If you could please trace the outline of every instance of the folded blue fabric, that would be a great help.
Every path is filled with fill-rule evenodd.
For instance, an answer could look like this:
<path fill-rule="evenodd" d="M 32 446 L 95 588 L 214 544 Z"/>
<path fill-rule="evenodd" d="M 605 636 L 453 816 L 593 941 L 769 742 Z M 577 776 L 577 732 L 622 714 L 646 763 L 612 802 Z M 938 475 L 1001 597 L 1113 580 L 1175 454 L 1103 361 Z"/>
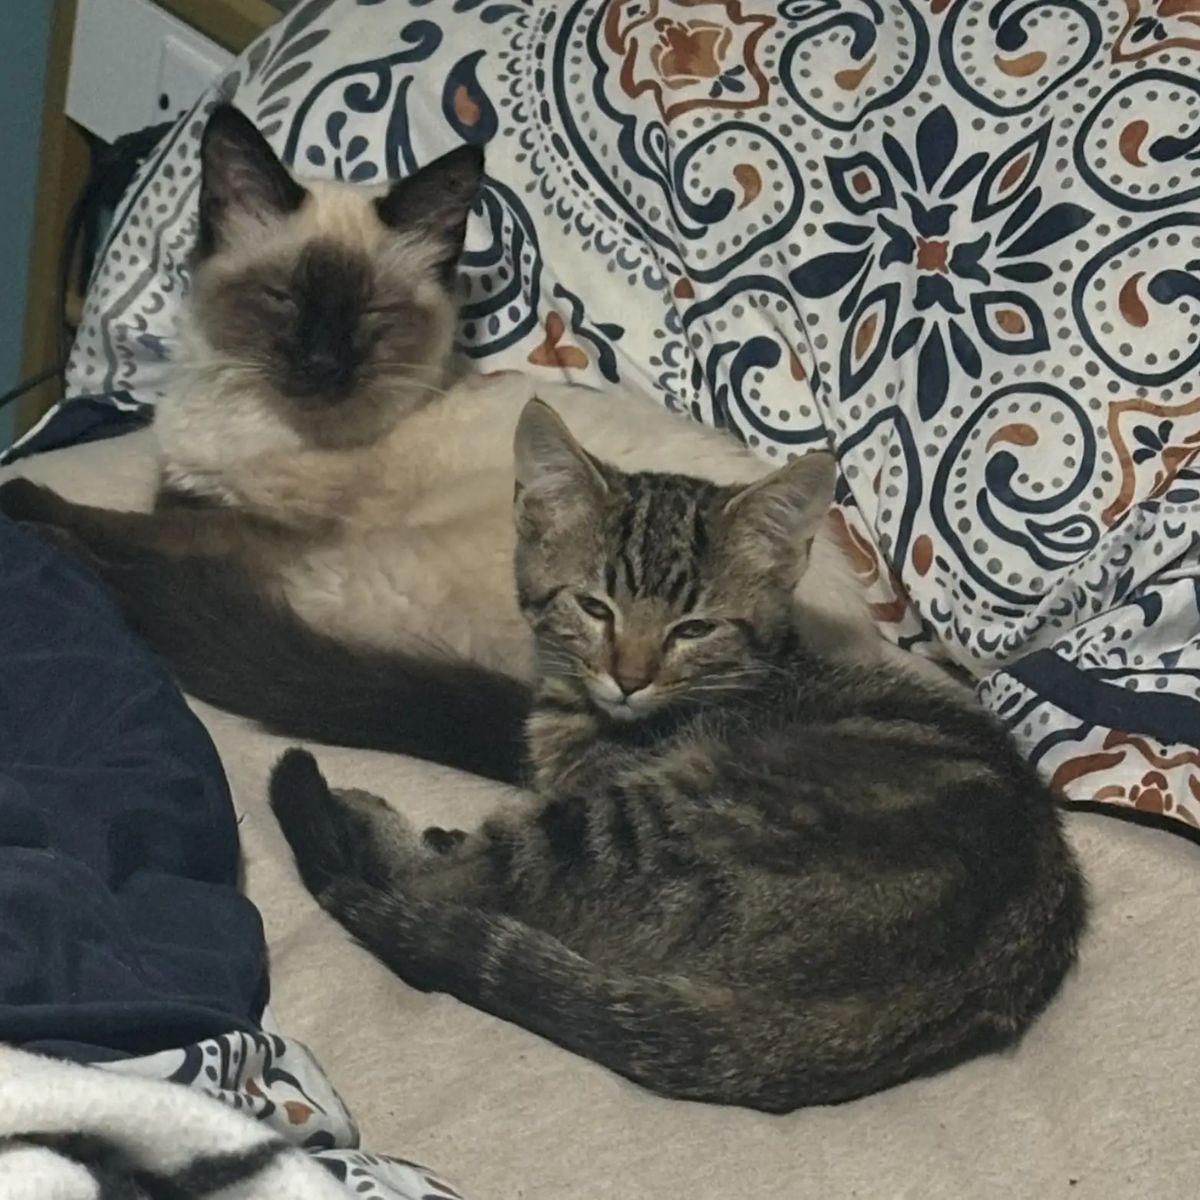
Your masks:
<path fill-rule="evenodd" d="M 0 1041 L 90 1062 L 146 1054 L 235 1030 L 257 1029 L 267 993 L 266 954 L 260 916 L 239 891 L 237 824 L 222 766 L 207 734 L 159 663 L 127 632 L 102 588 L 81 569 L 43 542 L 0 517 Z"/>

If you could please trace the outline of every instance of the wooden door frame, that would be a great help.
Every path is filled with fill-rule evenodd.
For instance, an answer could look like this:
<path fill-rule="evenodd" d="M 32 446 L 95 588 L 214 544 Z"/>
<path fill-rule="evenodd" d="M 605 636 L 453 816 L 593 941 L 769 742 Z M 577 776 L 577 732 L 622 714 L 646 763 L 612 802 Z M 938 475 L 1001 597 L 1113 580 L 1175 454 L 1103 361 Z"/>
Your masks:
<path fill-rule="evenodd" d="M 59 365 L 62 348 L 62 311 L 59 294 L 61 256 L 71 211 L 87 179 L 90 160 L 88 144 L 82 130 L 65 116 L 65 100 L 77 0 L 55 0 L 51 29 L 43 111 L 34 223 L 26 286 L 21 378 L 26 379 Z M 30 390 L 16 405 L 16 432 L 18 436 L 32 426 L 61 396 L 60 378 L 54 377 Z"/>
<path fill-rule="evenodd" d="M 78 0 L 54 0 L 43 109 L 34 224 L 26 287 L 21 376 L 25 380 L 61 365 L 63 311 L 76 317 L 82 305 L 82 297 L 73 293 L 68 272 L 68 296 L 59 298 L 63 248 L 72 210 L 86 183 L 91 162 L 87 136 L 64 112 Z M 281 15 L 265 0 L 151 0 L 220 45 L 237 54 Z M 61 380 L 56 375 L 30 390 L 16 405 L 16 435 L 25 433 L 61 398 Z"/>

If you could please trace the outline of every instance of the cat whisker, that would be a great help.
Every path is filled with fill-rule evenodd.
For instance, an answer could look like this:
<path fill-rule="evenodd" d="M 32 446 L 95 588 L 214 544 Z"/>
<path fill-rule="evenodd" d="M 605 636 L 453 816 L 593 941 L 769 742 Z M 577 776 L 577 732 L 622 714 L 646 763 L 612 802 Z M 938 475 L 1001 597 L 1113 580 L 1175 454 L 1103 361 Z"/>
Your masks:
<path fill-rule="evenodd" d="M 583 672 L 575 668 L 564 666 L 548 665 L 543 667 L 547 674 L 551 674 L 557 678 L 568 678 L 581 679 L 585 677 Z"/>
<path fill-rule="evenodd" d="M 436 368 L 424 363 L 381 357 L 373 360 L 377 366 L 398 372 L 405 371 L 412 372 L 414 378 L 426 377 L 431 379 L 441 377 L 443 373 Z"/>
<path fill-rule="evenodd" d="M 543 650 L 539 656 L 539 668 L 546 673 L 562 678 L 585 678 L 585 673 L 581 665 L 574 659 L 569 656 L 552 651 Z"/>
<path fill-rule="evenodd" d="M 446 396 L 447 390 L 436 385 L 412 379 L 401 379 L 394 381 L 394 385 L 414 388 L 425 391 L 437 396 Z"/>

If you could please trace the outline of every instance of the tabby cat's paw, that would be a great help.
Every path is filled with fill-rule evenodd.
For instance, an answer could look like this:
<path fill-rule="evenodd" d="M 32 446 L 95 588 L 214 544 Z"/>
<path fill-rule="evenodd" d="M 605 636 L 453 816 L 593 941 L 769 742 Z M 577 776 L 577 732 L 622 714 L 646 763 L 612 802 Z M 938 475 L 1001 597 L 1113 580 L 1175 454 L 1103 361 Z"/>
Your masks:
<path fill-rule="evenodd" d="M 422 840 L 427 847 L 438 854 L 444 855 L 452 852 L 467 840 L 468 835 L 465 831 L 458 829 L 452 829 L 448 830 L 437 826 L 429 826 L 422 832 Z"/>
<path fill-rule="evenodd" d="M 302 881 L 326 909 L 331 887 L 347 879 L 354 879 L 371 888 L 384 890 L 403 885 L 429 856 L 409 822 L 374 794 L 356 789 L 331 789 L 321 773 L 313 756 L 305 750 L 291 749 L 284 754 L 273 771 L 269 789 L 271 807 L 292 850 Z"/>
<path fill-rule="evenodd" d="M 269 794 L 271 808 L 292 851 L 302 880 L 309 891 L 318 897 L 351 867 L 339 828 L 337 803 L 313 756 L 306 751 L 294 748 L 287 751 L 276 764 L 270 779 Z"/>

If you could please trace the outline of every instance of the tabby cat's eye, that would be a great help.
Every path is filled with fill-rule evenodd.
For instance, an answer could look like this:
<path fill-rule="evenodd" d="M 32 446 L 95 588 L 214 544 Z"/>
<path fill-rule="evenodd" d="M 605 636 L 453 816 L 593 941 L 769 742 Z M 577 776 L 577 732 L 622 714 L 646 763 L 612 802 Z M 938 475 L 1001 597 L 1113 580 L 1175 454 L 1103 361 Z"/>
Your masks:
<path fill-rule="evenodd" d="M 708 635 L 716 629 L 716 622 L 708 620 L 696 619 L 683 621 L 672 627 L 669 633 L 669 638 L 673 640 L 697 639 Z"/>
<path fill-rule="evenodd" d="M 292 304 L 292 296 L 285 290 L 269 285 L 264 285 L 262 288 L 263 295 L 274 304 L 278 306 L 285 306 Z"/>
<path fill-rule="evenodd" d="M 606 603 L 593 596 L 578 593 L 575 597 L 576 602 L 585 614 L 598 620 L 611 620 L 613 616 L 612 608 Z"/>

